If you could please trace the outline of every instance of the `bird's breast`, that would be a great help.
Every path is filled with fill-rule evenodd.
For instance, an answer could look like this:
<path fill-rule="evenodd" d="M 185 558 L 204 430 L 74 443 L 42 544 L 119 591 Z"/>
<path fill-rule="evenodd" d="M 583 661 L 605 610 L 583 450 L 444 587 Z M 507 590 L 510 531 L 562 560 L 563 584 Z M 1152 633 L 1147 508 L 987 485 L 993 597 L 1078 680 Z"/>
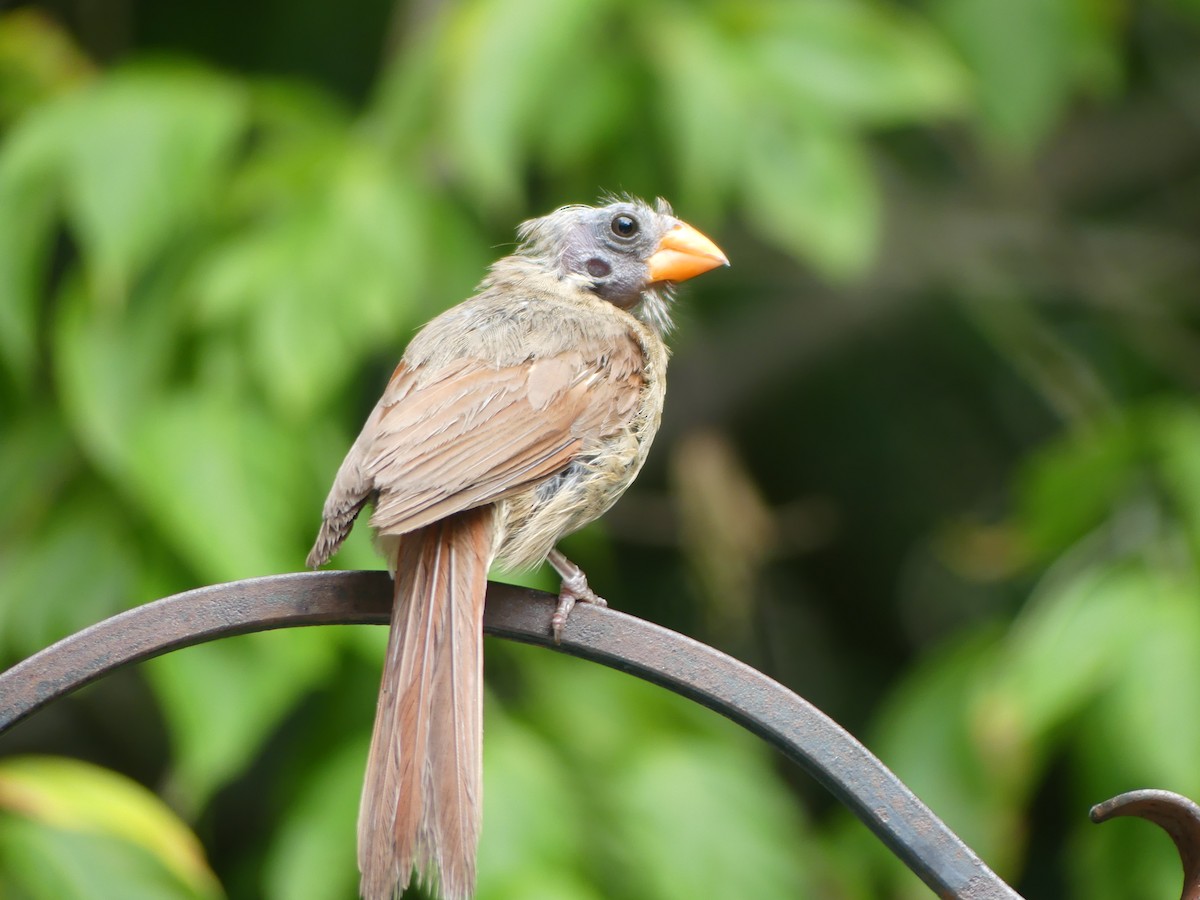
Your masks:
<path fill-rule="evenodd" d="M 561 538 L 578 530 L 603 514 L 614 505 L 640 472 L 660 424 L 665 392 L 666 351 L 659 338 L 648 331 L 642 340 L 645 363 L 642 370 L 642 384 L 635 407 L 621 426 L 585 445 L 578 456 L 564 469 L 547 479 L 498 503 L 505 535 L 499 548 L 498 560 L 505 568 L 522 569 L 538 565 Z"/>

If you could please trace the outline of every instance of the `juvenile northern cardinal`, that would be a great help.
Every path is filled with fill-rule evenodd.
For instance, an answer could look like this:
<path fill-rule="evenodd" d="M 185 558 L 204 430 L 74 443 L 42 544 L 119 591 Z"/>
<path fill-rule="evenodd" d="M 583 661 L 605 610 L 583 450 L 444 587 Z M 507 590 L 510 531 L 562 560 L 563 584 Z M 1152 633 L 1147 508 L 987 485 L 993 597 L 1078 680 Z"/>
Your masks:
<path fill-rule="evenodd" d="M 673 216 L 668 203 L 627 199 L 596 207 L 572 205 L 521 225 L 517 251 L 493 264 L 476 295 L 432 320 L 413 340 L 336 475 L 308 564 L 317 568 L 334 553 L 365 503 L 374 503 L 370 523 L 394 574 L 396 596 L 357 830 L 361 891 L 366 900 L 389 900 L 407 888 L 414 871 L 448 900 L 468 898 L 473 891 L 481 814 L 482 620 L 486 579 L 492 561 L 517 570 L 549 561 L 563 579 L 558 608 L 548 626 L 559 639 L 575 601 L 603 604 L 579 569 L 555 548 L 556 541 L 600 516 L 619 498 L 640 470 L 661 419 L 672 284 L 729 263 L 715 243 Z"/>

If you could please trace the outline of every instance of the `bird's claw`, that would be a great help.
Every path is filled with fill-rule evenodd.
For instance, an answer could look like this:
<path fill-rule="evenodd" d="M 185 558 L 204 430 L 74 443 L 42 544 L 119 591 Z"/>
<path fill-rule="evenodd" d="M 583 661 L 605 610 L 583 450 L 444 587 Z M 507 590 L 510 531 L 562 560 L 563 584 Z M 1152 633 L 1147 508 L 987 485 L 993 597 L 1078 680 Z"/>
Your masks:
<path fill-rule="evenodd" d="M 577 602 L 588 603 L 607 608 L 607 601 L 589 588 L 585 577 L 581 571 L 577 578 L 564 578 L 562 584 L 556 609 L 551 620 L 551 629 L 555 643 L 559 645 L 570 614 Z"/>
<path fill-rule="evenodd" d="M 555 644 L 560 644 L 570 614 L 577 602 L 589 603 L 606 608 L 607 602 L 590 588 L 585 574 L 581 568 L 569 560 L 556 548 L 549 552 L 547 559 L 561 577 L 561 587 L 557 606 L 551 620 L 551 628 Z"/>

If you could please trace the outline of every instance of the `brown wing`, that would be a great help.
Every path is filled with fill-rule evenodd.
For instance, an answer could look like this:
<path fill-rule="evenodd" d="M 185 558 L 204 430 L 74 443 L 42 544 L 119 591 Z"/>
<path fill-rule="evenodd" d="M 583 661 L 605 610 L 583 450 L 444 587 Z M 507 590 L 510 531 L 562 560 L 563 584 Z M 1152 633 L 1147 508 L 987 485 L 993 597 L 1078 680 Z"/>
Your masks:
<path fill-rule="evenodd" d="M 453 513 L 487 503 L 534 484 L 565 468 L 584 449 L 626 424 L 634 409 L 642 384 L 636 363 L 641 349 L 629 339 L 619 364 L 614 367 L 611 353 L 586 355 L 574 350 L 516 365 L 497 368 L 469 359 L 432 374 L 417 374 L 401 366 L 389 387 L 398 399 L 390 403 L 386 395 L 372 448 L 363 465 L 379 493 L 371 523 L 383 533 L 404 533 Z"/>
<path fill-rule="evenodd" d="M 497 366 L 470 357 L 436 367 L 400 365 L 341 468 L 326 504 L 322 530 L 309 562 L 319 566 L 341 542 L 365 501 L 376 495 L 371 524 L 384 534 L 402 534 L 457 512 L 497 500 L 559 472 L 575 458 L 630 422 L 643 385 L 641 347 L 631 334 L 614 343 L 611 338 L 512 365 Z"/>

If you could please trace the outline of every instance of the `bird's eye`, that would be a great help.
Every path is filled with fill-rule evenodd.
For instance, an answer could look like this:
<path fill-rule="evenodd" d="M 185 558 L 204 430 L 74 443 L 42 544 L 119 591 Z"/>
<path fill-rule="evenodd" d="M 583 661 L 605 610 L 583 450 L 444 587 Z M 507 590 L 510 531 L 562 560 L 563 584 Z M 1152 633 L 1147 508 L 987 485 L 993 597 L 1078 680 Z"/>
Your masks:
<path fill-rule="evenodd" d="M 627 238 L 631 237 L 637 233 L 639 229 L 638 222 L 630 216 L 621 214 L 617 216 L 612 220 L 611 227 L 612 232 L 616 235 L 623 238 Z"/>

